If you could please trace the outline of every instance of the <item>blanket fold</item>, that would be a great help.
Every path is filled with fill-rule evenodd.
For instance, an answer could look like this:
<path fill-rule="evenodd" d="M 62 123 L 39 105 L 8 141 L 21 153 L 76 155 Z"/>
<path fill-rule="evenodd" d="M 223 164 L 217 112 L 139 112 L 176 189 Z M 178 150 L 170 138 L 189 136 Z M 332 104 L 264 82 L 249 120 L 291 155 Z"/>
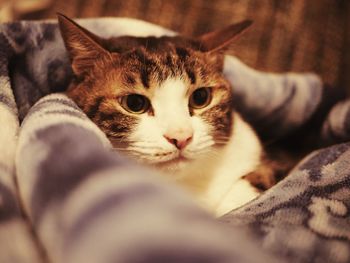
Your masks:
<path fill-rule="evenodd" d="M 153 177 L 148 171 L 132 164 L 108 150 L 108 141 L 102 132 L 64 95 L 56 94 L 47 96 L 41 100 L 31 109 L 22 126 L 16 160 L 19 189 L 24 202 L 24 207 L 47 251 L 50 262 L 92 262 L 243 262 L 255 262 L 256 255 L 268 262 L 277 262 L 273 257 L 265 254 L 254 241 L 235 234 L 239 230 L 234 228 L 230 229 L 224 227 L 198 208 L 184 193 L 157 177 Z M 255 250 L 255 255 L 241 253 L 242 246 L 247 250 Z"/>
<path fill-rule="evenodd" d="M 40 246 L 38 246 L 36 238 L 32 234 L 30 225 L 23 216 L 20 207 L 20 198 L 17 191 L 15 181 L 15 171 L 14 160 L 17 143 L 17 137 L 19 128 L 19 124 L 16 105 L 10 83 L 10 78 L 8 72 L 8 59 L 11 54 L 11 47 L 4 36 L 0 34 L 0 262 L 26 262 L 30 263 L 41 262 Z"/>

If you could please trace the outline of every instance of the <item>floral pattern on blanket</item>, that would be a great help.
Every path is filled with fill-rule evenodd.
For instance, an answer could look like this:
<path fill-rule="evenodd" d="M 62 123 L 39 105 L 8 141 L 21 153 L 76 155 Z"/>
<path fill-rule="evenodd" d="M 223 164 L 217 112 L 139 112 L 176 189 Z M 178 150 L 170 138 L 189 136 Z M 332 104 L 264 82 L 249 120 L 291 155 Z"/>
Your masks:
<path fill-rule="evenodd" d="M 292 171 L 290 175 L 258 199 L 238 210 L 232 212 L 221 219 L 230 225 L 240 226 L 252 231 L 256 237 L 262 243 L 263 247 L 294 262 L 347 262 L 350 258 L 349 244 L 350 230 L 349 210 L 350 206 L 350 143 L 336 145 L 313 153 Z"/>

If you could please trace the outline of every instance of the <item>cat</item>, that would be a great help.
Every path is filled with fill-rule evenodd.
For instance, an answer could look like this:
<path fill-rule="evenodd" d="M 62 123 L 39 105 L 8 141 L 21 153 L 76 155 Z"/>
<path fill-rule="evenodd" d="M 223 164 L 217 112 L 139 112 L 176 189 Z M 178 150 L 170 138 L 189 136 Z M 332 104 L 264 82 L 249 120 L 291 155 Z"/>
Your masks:
<path fill-rule="evenodd" d="M 193 194 L 201 205 L 219 216 L 250 201 L 260 194 L 259 185 L 266 189 L 275 183 L 270 167 L 264 163 L 264 149 L 256 133 L 232 107 L 233 90 L 230 84 L 223 75 L 224 56 L 234 39 L 253 23 L 248 20 L 193 38 L 183 36 L 141 37 L 124 36 L 107 39 L 101 38 L 76 23 L 62 14 L 58 14 L 59 29 L 71 61 L 74 78 L 67 90 L 67 94 L 107 136 L 116 150 L 164 174 Z"/>

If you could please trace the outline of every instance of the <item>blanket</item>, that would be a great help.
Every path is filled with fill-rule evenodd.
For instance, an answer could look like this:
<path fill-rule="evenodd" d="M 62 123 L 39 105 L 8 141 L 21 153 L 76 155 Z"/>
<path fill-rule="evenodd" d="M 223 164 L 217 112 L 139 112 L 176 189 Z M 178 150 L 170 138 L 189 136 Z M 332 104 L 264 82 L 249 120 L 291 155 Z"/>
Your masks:
<path fill-rule="evenodd" d="M 350 262 L 350 223 L 349 219 L 350 199 L 350 146 L 348 142 L 350 133 L 350 101 L 338 101 L 335 89 L 324 84 L 319 77 L 312 73 L 302 74 L 290 73 L 280 74 L 259 72 L 249 67 L 233 56 L 226 56 L 224 74 L 231 83 L 235 94 L 234 106 L 257 130 L 263 139 L 284 140 L 296 135 L 307 138 L 311 129 L 313 139 L 328 147 L 312 152 L 293 169 L 287 177 L 253 201 L 216 219 L 200 209 L 185 192 L 113 151 L 106 137 L 64 93 L 72 76 L 69 61 L 55 21 L 30 22 L 22 21 L 0 25 L 0 262 L 128 262 L 132 263 L 183 262 Z M 175 33 L 145 22 L 126 18 L 101 18 L 79 20 L 84 27 L 104 37 L 124 35 L 171 35 Z"/>

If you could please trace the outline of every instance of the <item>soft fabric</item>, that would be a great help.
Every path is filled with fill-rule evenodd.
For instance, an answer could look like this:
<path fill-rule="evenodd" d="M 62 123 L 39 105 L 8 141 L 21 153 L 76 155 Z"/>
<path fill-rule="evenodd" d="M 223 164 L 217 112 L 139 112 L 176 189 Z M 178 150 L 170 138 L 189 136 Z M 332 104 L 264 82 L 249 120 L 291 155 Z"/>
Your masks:
<path fill-rule="evenodd" d="M 219 219 L 214 219 L 199 208 L 179 189 L 111 151 L 109 143 L 102 132 L 63 94 L 47 94 L 64 91 L 72 75 L 67 56 L 55 22 L 15 22 L 0 25 L 0 246 L 0 262 L 11 262 L 107 262 L 292 262 L 350 262 L 349 183 L 350 145 L 346 143 L 332 146 L 310 154 L 282 181 L 255 200 Z M 347 101 L 333 105 L 331 98 L 335 91 L 325 86 L 315 74 L 275 74 L 258 72 L 248 67 L 236 58 L 228 56 L 225 62 L 225 74 L 232 84 L 235 94 L 234 106 L 256 128 L 262 137 L 272 139 L 284 139 L 294 133 L 302 131 L 317 119 L 315 138 L 330 145 L 349 140 L 350 105 Z M 78 21 L 84 26 L 103 37 L 128 34 L 135 35 L 160 35 L 173 33 L 160 27 L 136 20 L 116 18 L 103 18 Z M 12 242 L 7 241 L 10 235 Z"/>
<path fill-rule="evenodd" d="M 150 174 L 147 170 L 136 166 L 108 150 L 109 144 L 105 136 L 65 95 L 55 94 L 44 97 L 32 108 L 23 123 L 20 135 L 16 160 L 18 182 L 24 208 L 47 252 L 50 262 L 83 263 L 105 262 L 255 262 L 256 255 L 268 262 L 275 262 L 272 257 L 264 253 L 257 243 L 253 242 L 242 233 L 236 236 L 237 229 L 229 229 L 212 218 L 208 214 L 201 210 L 179 189 Z M 248 251 L 254 250 L 255 254 L 241 254 L 242 246 Z"/>

